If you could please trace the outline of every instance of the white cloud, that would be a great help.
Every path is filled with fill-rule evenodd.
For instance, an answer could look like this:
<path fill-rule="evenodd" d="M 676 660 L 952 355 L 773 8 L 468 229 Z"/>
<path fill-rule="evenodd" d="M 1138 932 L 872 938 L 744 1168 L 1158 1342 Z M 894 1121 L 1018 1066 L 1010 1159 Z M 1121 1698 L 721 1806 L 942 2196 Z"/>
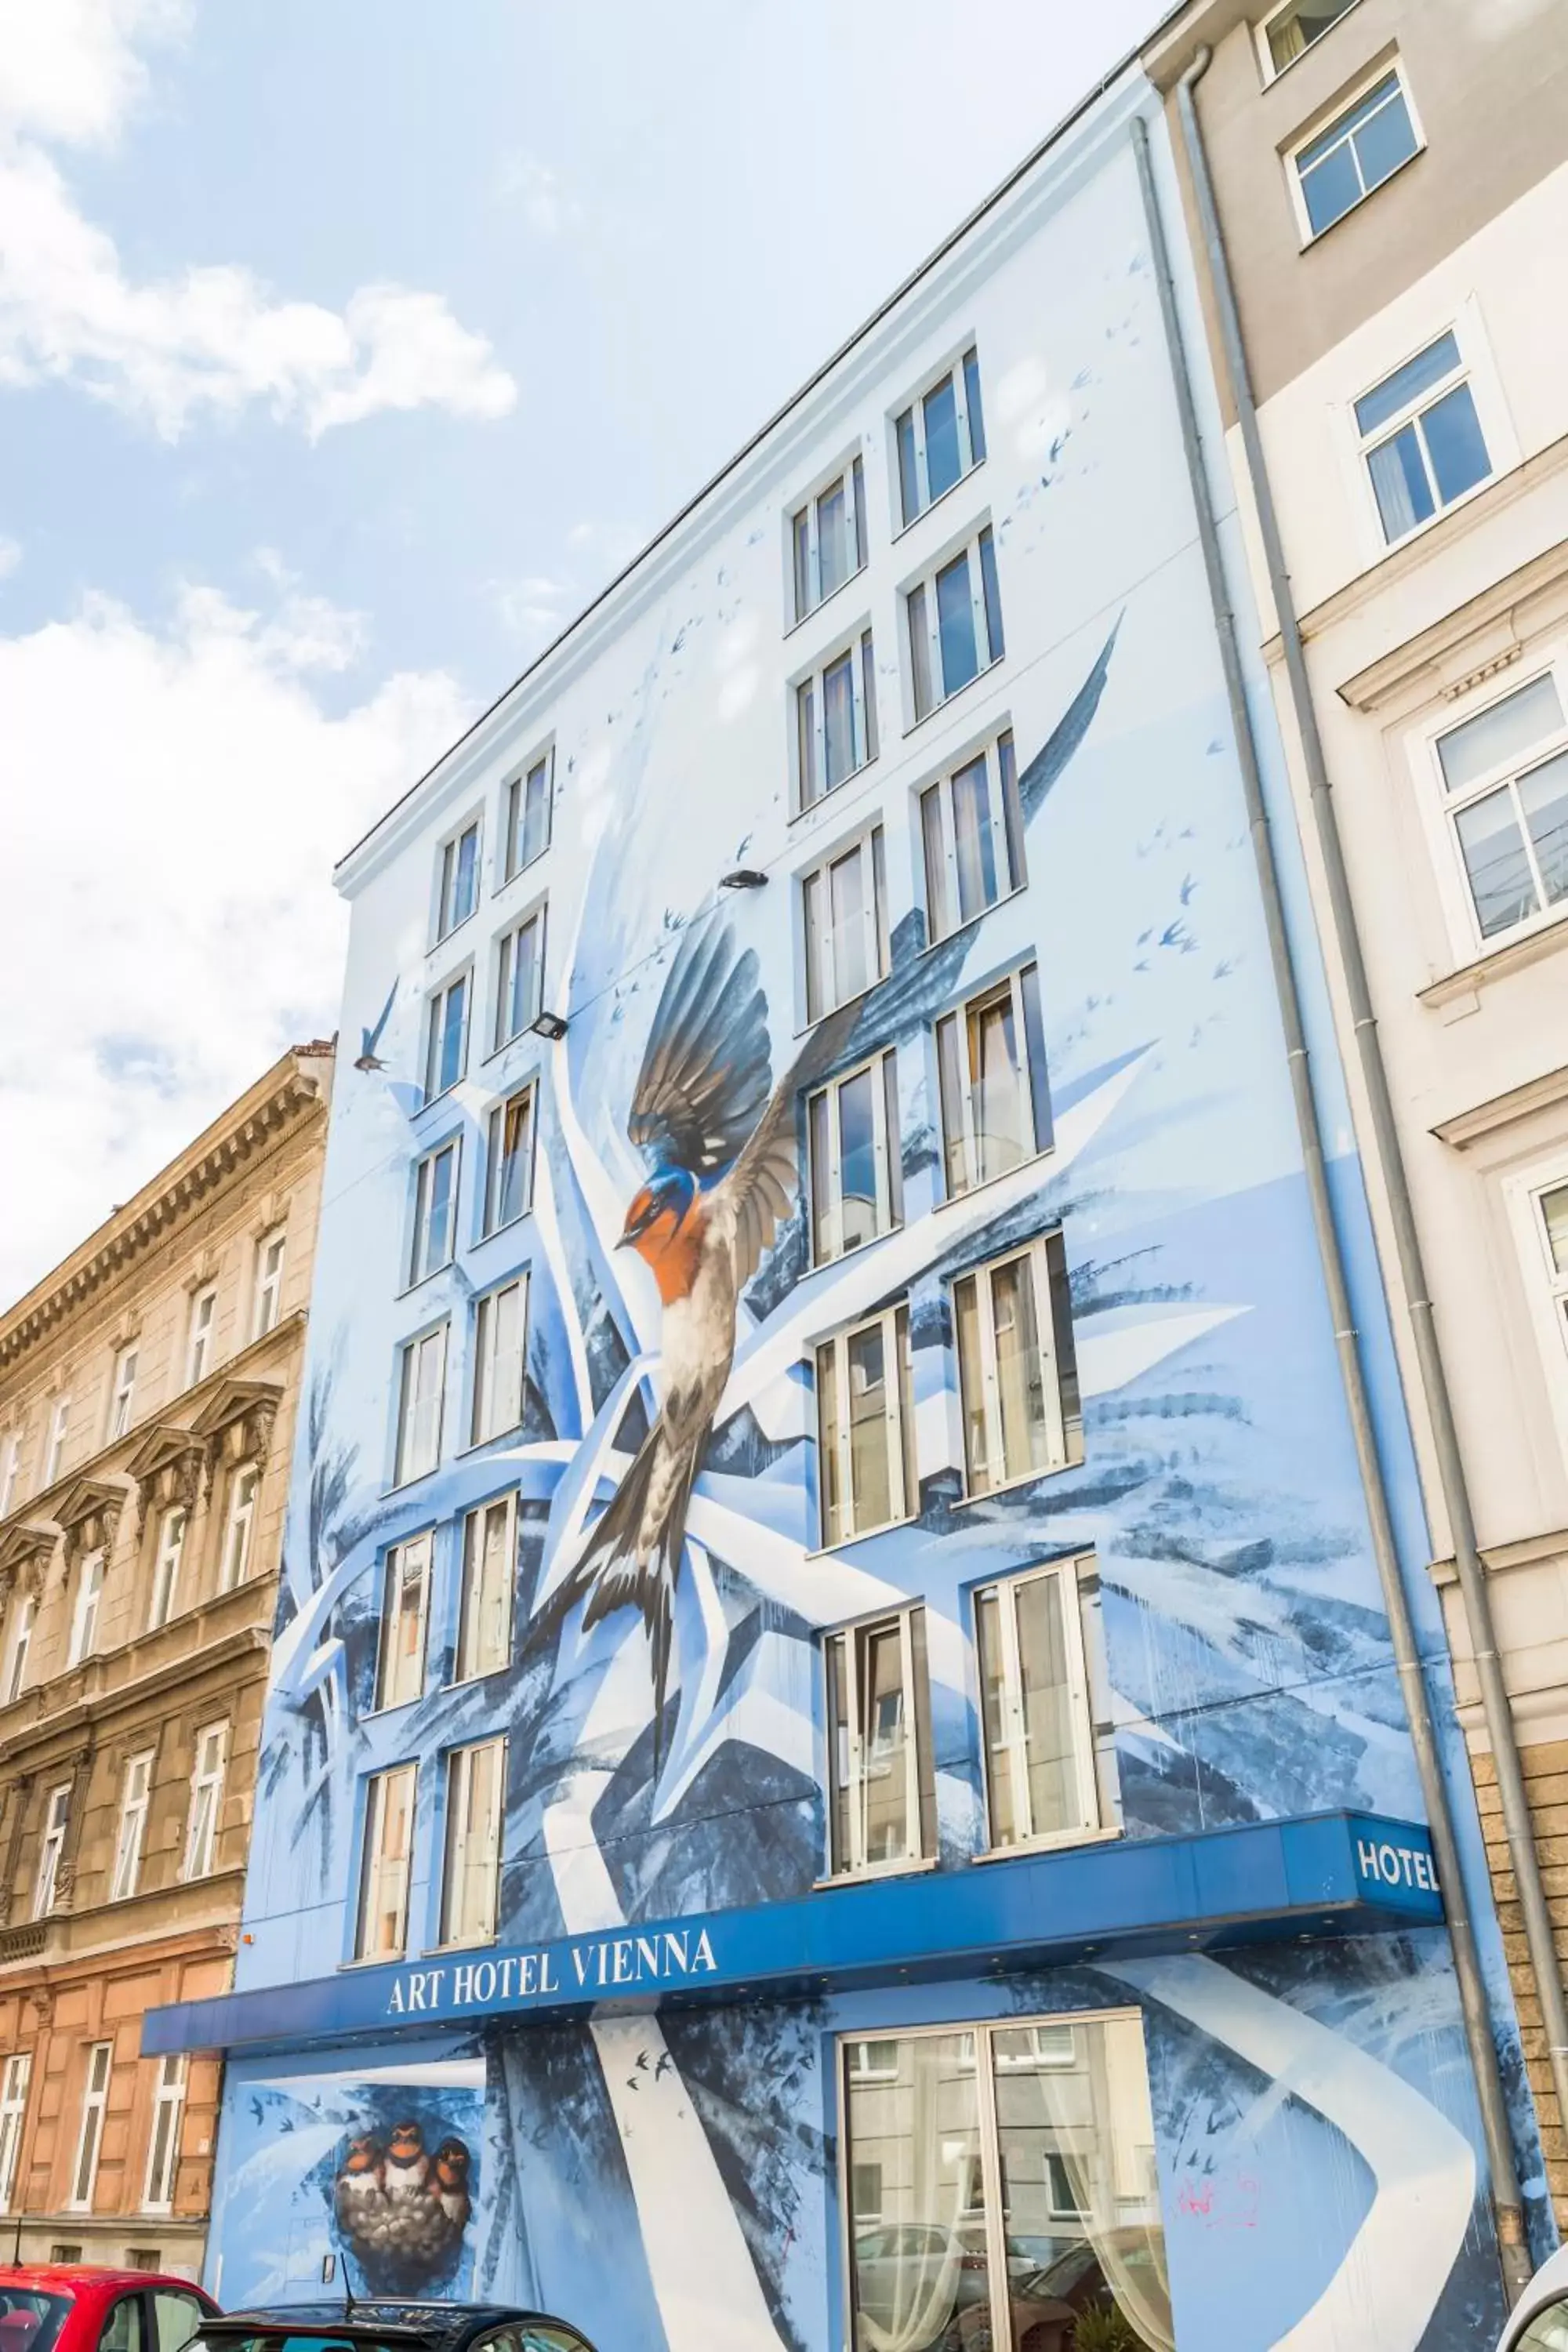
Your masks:
<path fill-rule="evenodd" d="M 502 623 L 520 639 L 520 651 L 530 652 L 540 649 L 558 634 L 568 615 L 571 592 L 568 583 L 545 575 L 526 575 L 515 581 L 492 583 L 492 591 Z"/>
<path fill-rule="evenodd" d="M 18 1295 L 179 1150 L 289 1043 L 332 1031 L 337 1018 L 346 914 L 330 882 L 332 862 L 461 729 L 468 714 L 456 683 L 444 673 L 398 674 L 336 717 L 324 713 L 310 680 L 352 661 L 362 625 L 286 583 L 266 614 L 246 613 L 212 590 L 187 590 L 169 627 L 154 632 L 117 603 L 93 597 L 73 619 L 0 641 L 0 777 L 5 779 L 4 867 L 16 878 L 0 945 L 0 987 L 17 1015 L 0 1033 L 0 1087 L 7 1099 L 6 1218 L 0 1225 L 0 1302 Z"/>
<path fill-rule="evenodd" d="M 194 267 L 141 284 L 127 277 L 112 238 L 83 216 L 66 181 L 40 142 L 102 142 L 115 132 L 146 80 L 134 41 L 178 34 L 190 18 L 185 0 L 0 0 L 0 386 L 62 380 L 146 421 L 171 441 L 200 413 L 231 417 L 254 402 L 311 436 L 384 411 L 435 406 L 462 416 L 494 419 L 515 404 L 517 386 L 484 337 L 460 326 L 440 296 L 392 284 L 370 284 L 352 293 L 341 312 L 314 302 L 280 299 L 241 265 Z"/>
<path fill-rule="evenodd" d="M 536 157 L 517 153 L 505 158 L 498 176 L 498 193 L 503 201 L 517 203 L 528 226 L 542 238 L 553 238 L 581 226 L 586 217 L 582 203 L 567 190 L 558 173 Z"/>
<path fill-rule="evenodd" d="M 6 577 L 16 569 L 22 561 L 23 550 L 19 541 L 7 535 L 0 534 L 0 581 Z"/>

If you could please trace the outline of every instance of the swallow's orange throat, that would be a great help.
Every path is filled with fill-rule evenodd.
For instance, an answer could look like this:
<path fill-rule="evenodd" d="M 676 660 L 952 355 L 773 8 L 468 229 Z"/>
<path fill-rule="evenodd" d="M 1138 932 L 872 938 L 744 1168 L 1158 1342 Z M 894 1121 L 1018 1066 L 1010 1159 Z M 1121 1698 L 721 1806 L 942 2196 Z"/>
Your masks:
<path fill-rule="evenodd" d="M 682 1219 L 673 1209 L 664 1210 L 633 1240 L 631 1244 L 654 1272 L 662 1304 L 668 1306 L 689 1296 L 695 1282 L 701 1246 L 703 1220 L 694 1204 Z"/>

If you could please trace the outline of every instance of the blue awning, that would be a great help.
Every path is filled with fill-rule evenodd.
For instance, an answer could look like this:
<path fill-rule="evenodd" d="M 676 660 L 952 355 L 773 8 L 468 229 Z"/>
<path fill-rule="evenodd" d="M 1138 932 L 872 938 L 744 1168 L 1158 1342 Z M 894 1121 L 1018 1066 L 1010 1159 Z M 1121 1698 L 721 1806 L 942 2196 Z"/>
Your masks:
<path fill-rule="evenodd" d="M 1342 1812 L 1233 1828 L 1191 1837 L 1131 1839 L 821 1888 L 796 1901 L 698 1915 L 529 1945 L 510 1943 L 390 1965 L 343 1967 L 329 1977 L 251 1990 L 146 2012 L 142 2053 L 304 2047 L 383 2035 L 406 2026 L 475 2023 L 481 2020 L 848 1990 L 889 1981 L 932 1981 L 1177 1948 L 1217 1949 L 1284 1937 L 1347 1936 L 1440 1922 L 1444 1915 L 1428 1832 L 1418 1824 Z"/>

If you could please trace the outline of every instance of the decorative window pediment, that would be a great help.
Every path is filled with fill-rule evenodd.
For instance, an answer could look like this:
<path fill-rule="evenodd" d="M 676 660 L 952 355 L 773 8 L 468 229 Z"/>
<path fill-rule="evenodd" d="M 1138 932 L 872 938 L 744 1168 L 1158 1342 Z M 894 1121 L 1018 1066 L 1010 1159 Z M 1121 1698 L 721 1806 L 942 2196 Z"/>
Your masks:
<path fill-rule="evenodd" d="M 7 1599 L 16 1586 L 39 1598 L 50 1558 L 59 1538 L 55 1525 L 26 1521 L 10 1528 L 0 1540 L 0 1600 Z"/>
<path fill-rule="evenodd" d="M 206 1489 L 209 1495 L 219 1467 L 232 1468 L 242 1463 L 265 1464 L 282 1393 L 279 1382 L 226 1381 L 192 1423 L 190 1433 L 204 1444 L 206 1465 Z"/>
<path fill-rule="evenodd" d="M 100 1549 L 111 1550 L 127 1495 L 124 1487 L 91 1478 L 75 1481 L 54 1514 L 63 1534 L 67 1570 L 81 1554 Z"/>
<path fill-rule="evenodd" d="M 204 1438 L 191 1428 L 162 1424 L 151 1430 L 126 1466 L 138 1487 L 137 1535 L 140 1541 L 151 1516 L 177 1504 L 193 1512 L 198 1499 L 208 1445 Z"/>

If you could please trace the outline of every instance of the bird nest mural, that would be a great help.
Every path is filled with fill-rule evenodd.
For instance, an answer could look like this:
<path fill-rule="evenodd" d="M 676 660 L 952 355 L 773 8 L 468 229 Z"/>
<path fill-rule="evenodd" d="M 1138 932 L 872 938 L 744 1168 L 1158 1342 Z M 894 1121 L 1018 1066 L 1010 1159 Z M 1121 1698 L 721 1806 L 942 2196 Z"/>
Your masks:
<path fill-rule="evenodd" d="M 471 2211 L 471 2153 L 464 2139 L 447 2132 L 431 2147 L 421 2122 L 407 2117 L 389 2129 L 370 2128 L 351 2136 L 332 2188 L 333 2212 L 343 2252 L 349 2256 L 365 2291 L 374 2294 L 415 2294 L 449 2282 L 459 2263 Z"/>

